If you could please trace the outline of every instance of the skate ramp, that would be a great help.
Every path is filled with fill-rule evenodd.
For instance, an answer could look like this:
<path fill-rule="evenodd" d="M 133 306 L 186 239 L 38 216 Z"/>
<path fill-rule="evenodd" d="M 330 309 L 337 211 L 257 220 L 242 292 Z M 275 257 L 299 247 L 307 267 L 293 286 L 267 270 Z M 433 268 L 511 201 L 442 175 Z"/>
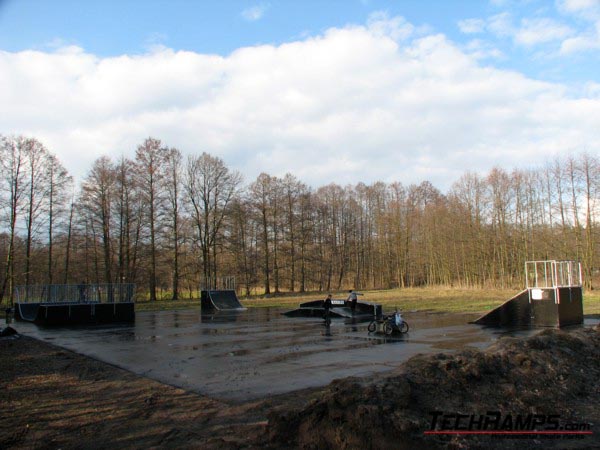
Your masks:
<path fill-rule="evenodd" d="M 31 322 L 35 322 L 37 318 L 39 311 L 40 304 L 36 303 L 29 304 L 25 303 L 15 303 L 15 319 L 19 320 Z"/>
<path fill-rule="evenodd" d="M 244 310 L 246 309 L 240 302 L 234 290 L 210 290 L 208 291 L 202 291 L 201 296 L 201 308 L 204 310 Z"/>
<path fill-rule="evenodd" d="M 472 323 L 481 325 L 496 326 L 528 326 L 531 322 L 531 308 L 529 300 L 529 291 L 526 289 L 513 297 L 491 311 L 478 318 Z"/>
<path fill-rule="evenodd" d="M 131 322 L 135 321 L 135 308 L 133 302 L 115 303 L 91 303 L 65 302 L 63 303 L 15 303 L 15 318 L 20 321 L 33 322 L 40 325 L 57 325 L 88 324 L 122 322 Z"/>
<path fill-rule="evenodd" d="M 561 287 L 559 288 L 544 288 L 526 289 L 501 305 L 471 323 L 489 326 L 510 326 L 558 327 L 583 324 L 583 295 L 581 287 Z"/>
<path fill-rule="evenodd" d="M 382 305 L 368 302 L 357 301 L 354 312 L 352 309 L 350 301 L 333 299 L 330 311 L 331 317 L 338 318 L 359 318 L 367 320 L 376 317 L 381 316 L 382 312 Z M 289 317 L 322 317 L 324 313 L 324 300 L 315 300 L 310 302 L 301 303 L 297 309 L 282 313 Z"/>

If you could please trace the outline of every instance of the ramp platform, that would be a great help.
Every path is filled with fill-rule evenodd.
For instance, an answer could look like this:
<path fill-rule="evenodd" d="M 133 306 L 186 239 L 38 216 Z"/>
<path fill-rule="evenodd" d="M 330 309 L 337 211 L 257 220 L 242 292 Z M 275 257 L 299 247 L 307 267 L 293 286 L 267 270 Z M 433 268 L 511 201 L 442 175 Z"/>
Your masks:
<path fill-rule="evenodd" d="M 15 320 L 32 322 L 41 325 L 68 325 L 125 322 L 135 322 L 135 309 L 133 299 L 134 286 L 130 284 L 98 285 L 79 284 L 81 285 L 48 285 L 18 286 L 15 291 L 17 295 L 14 310 Z"/>
<path fill-rule="evenodd" d="M 201 310 L 206 311 L 233 310 L 244 310 L 246 309 L 240 302 L 236 294 L 235 290 L 203 290 L 201 293 Z"/>
<path fill-rule="evenodd" d="M 333 299 L 330 311 L 330 316 L 334 318 L 357 318 L 366 320 L 370 320 L 374 317 L 378 317 L 382 315 L 382 305 L 368 302 L 357 301 L 355 310 L 353 311 L 351 305 L 351 301 L 345 300 L 337 300 Z M 306 302 L 299 305 L 297 309 L 283 313 L 285 315 L 289 317 L 323 317 L 325 311 L 324 306 L 325 300 L 316 300 L 314 301 Z"/>
<path fill-rule="evenodd" d="M 583 324 L 583 294 L 580 264 L 572 261 L 531 261 L 526 263 L 526 274 L 527 288 L 501 305 L 477 319 L 472 323 L 490 326 L 521 326 L 558 327 Z"/>
<path fill-rule="evenodd" d="M 127 303 L 99 304 L 90 304 L 68 303 L 59 304 L 37 303 L 15 303 L 15 317 L 17 320 L 33 322 L 40 325 L 59 325 L 131 322 L 135 322 L 135 314 L 134 303 L 131 302 Z"/>

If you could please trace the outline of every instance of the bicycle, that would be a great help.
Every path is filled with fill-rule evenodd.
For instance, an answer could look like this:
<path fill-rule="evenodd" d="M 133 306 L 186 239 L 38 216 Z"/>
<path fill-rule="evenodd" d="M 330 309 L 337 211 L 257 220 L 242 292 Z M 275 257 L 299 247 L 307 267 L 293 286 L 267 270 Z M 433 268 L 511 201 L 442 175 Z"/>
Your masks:
<path fill-rule="evenodd" d="M 386 335 L 392 335 L 395 331 L 405 335 L 409 330 L 409 324 L 403 318 L 400 312 L 396 311 L 395 313 L 389 316 L 383 315 L 380 319 L 376 319 L 370 322 L 367 328 L 369 332 L 375 332 L 379 326 Z"/>

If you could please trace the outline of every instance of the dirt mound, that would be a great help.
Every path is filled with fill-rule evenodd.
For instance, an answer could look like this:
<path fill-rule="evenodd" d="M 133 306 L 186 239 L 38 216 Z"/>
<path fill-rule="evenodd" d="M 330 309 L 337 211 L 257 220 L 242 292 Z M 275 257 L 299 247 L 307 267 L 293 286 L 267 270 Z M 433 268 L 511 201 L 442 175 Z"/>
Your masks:
<path fill-rule="evenodd" d="M 494 440 L 489 435 L 433 436 L 423 434 L 431 429 L 435 413 L 477 417 L 498 411 L 502 416 L 559 415 L 561 423 L 590 423 L 592 427 L 600 421 L 600 386 L 600 328 L 568 331 L 550 329 L 524 340 L 506 337 L 485 351 L 467 350 L 451 355 L 415 356 L 396 372 L 374 378 L 349 378 L 335 381 L 323 389 L 319 397 L 303 407 L 291 410 L 275 409 L 269 413 L 269 439 L 272 446 L 295 446 L 308 449 L 390 448 L 399 449 L 442 447 L 447 448 L 487 448 L 494 446 L 505 448 L 532 448 L 549 447 L 588 448 L 600 446 L 598 431 L 584 439 L 541 442 L 532 438 Z"/>

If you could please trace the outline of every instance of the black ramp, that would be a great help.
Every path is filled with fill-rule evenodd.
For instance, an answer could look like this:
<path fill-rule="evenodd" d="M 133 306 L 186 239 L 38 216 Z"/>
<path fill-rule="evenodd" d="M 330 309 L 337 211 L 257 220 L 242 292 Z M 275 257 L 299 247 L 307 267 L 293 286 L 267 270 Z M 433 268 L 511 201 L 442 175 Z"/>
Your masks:
<path fill-rule="evenodd" d="M 219 310 L 228 310 L 245 309 L 241 303 L 240 303 L 234 290 L 215 290 L 208 292 L 211 301 L 214 307 Z"/>
<path fill-rule="evenodd" d="M 332 307 L 330 311 L 332 317 L 353 318 L 365 318 L 380 317 L 382 314 L 382 305 L 366 302 L 357 302 L 353 312 L 350 301 L 332 299 Z M 321 317 L 324 313 L 324 300 L 316 300 L 302 303 L 299 308 L 295 310 L 285 312 L 283 314 L 289 317 Z"/>
<path fill-rule="evenodd" d="M 352 318 L 353 317 L 353 313 L 351 309 L 352 308 L 344 307 L 335 307 L 330 309 L 331 313 L 332 313 L 340 317 L 348 318 Z"/>
<path fill-rule="evenodd" d="M 525 289 L 515 296 L 489 312 L 472 322 L 476 324 L 492 326 L 520 326 L 529 325 L 531 321 L 531 308 L 529 302 L 529 291 Z"/>
<path fill-rule="evenodd" d="M 558 314 L 559 326 L 582 324 L 583 322 L 583 292 L 581 287 L 563 287 L 559 289 L 559 294 L 560 302 L 558 306 Z"/>
<path fill-rule="evenodd" d="M 34 322 L 37 318 L 39 310 L 39 303 L 16 303 L 16 318 L 19 320 Z"/>

